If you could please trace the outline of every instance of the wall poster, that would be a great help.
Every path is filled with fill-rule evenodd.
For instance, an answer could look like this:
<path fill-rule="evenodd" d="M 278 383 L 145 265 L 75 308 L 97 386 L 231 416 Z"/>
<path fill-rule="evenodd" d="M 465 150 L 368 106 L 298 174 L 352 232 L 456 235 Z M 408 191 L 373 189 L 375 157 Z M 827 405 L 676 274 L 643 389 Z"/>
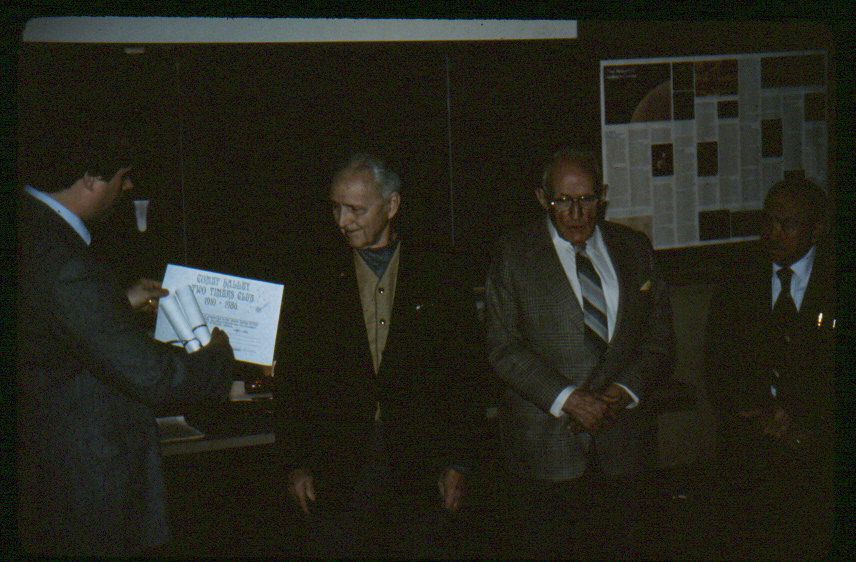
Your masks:
<path fill-rule="evenodd" d="M 646 232 L 657 250 L 750 239 L 758 235 L 763 201 L 769 186 L 790 174 L 804 175 L 822 187 L 827 188 L 826 55 L 824 51 L 614 60 L 600 61 L 601 124 L 605 182 L 608 186 L 608 218 Z"/>

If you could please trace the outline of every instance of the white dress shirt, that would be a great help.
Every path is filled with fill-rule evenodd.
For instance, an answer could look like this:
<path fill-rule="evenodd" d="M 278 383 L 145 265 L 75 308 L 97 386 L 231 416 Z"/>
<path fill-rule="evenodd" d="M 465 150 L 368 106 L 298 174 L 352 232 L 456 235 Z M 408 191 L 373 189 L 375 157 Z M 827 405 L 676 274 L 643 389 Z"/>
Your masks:
<path fill-rule="evenodd" d="M 88 246 L 91 241 L 91 235 L 84 223 L 80 218 L 48 194 L 27 185 L 24 189 L 29 194 L 49 207 L 53 210 L 71 226 L 81 237 Z"/>
<path fill-rule="evenodd" d="M 619 284 L 615 270 L 598 226 L 596 226 L 592 235 L 586 242 L 586 254 L 600 277 L 606 303 L 606 309 L 608 335 L 611 341 L 616 323 L 619 295 Z M 552 221 L 548 220 L 548 230 L 555 248 L 568 280 L 582 309 L 583 300 L 576 268 L 576 255 L 577 248 L 571 243 L 560 236 Z M 550 413 L 556 417 L 560 417 L 563 413 L 562 407 L 569 396 L 577 387 L 569 384 L 556 398 L 551 406 Z M 627 407 L 632 408 L 638 405 L 639 400 L 633 391 L 620 383 L 616 382 L 630 394 L 632 401 Z"/>
<path fill-rule="evenodd" d="M 790 284 L 790 293 L 798 311 L 799 311 L 811 273 L 816 252 L 816 247 L 814 244 L 804 256 L 790 266 L 793 273 Z M 777 299 L 781 290 L 781 281 L 778 276 L 777 273 L 782 267 L 774 263 L 772 267 L 772 277 L 771 308 Z"/>

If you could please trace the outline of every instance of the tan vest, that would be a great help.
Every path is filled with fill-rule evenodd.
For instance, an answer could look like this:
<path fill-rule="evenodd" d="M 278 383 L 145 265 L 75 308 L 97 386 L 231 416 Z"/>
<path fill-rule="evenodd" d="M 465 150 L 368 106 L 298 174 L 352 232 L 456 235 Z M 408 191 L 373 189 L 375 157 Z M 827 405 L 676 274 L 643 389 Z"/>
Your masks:
<path fill-rule="evenodd" d="M 396 249 L 382 277 L 378 279 L 376 275 L 360 256 L 357 251 L 353 251 L 356 275 L 361 301 L 369 346 L 372 354 L 374 372 L 377 374 L 382 358 L 388 336 L 399 264 L 400 244 Z M 380 406 L 378 402 L 375 419 L 380 420 Z"/>

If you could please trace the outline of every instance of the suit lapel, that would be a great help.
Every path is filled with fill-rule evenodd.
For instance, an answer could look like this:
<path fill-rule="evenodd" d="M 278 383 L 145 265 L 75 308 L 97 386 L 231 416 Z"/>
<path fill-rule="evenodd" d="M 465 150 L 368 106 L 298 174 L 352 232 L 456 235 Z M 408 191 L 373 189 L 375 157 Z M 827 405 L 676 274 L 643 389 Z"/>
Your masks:
<path fill-rule="evenodd" d="M 822 312 L 824 320 L 831 322 L 835 311 L 829 307 L 834 301 L 834 289 L 831 285 L 828 265 L 826 261 L 827 257 L 824 251 L 818 246 L 808 284 L 805 291 L 800 309 L 799 316 L 809 321 L 816 322 Z"/>
<path fill-rule="evenodd" d="M 766 355 L 775 337 L 775 332 L 772 328 L 773 323 L 772 314 L 772 266 L 769 260 L 764 255 L 754 258 L 756 264 L 747 276 L 739 277 L 737 283 L 746 283 L 746 288 L 734 287 L 736 294 L 746 302 L 738 303 L 743 313 L 748 331 L 744 336 L 748 341 L 755 342 L 756 352 L 762 356 L 761 362 L 770 362 Z M 711 314 L 718 312 L 712 310 Z"/>
<path fill-rule="evenodd" d="M 757 269 L 756 278 L 752 284 L 757 290 L 757 298 L 750 299 L 750 303 L 758 303 L 757 307 L 755 311 L 758 323 L 765 327 L 770 325 L 772 321 L 772 266 L 768 259 L 762 260 L 762 266 Z"/>
<path fill-rule="evenodd" d="M 533 233 L 532 251 L 530 261 L 531 273 L 534 278 L 542 281 L 552 295 L 554 302 L 569 302 L 567 311 L 572 322 L 581 331 L 585 329 L 583 313 L 576 295 L 568 279 L 550 236 L 546 221 L 550 220 L 546 214 L 544 220 L 538 223 Z"/>
<path fill-rule="evenodd" d="M 602 222 L 599 224 L 602 237 L 617 277 L 619 295 L 612 341 L 614 341 L 621 327 L 624 317 L 624 313 L 627 308 L 627 300 L 634 290 L 639 291 L 639 287 L 633 287 L 633 281 L 634 277 L 628 257 L 629 253 L 626 249 L 622 247 L 620 238 L 614 236 L 614 231 Z"/>
<path fill-rule="evenodd" d="M 417 256 L 399 239 L 398 269 L 396 279 L 388 334 L 385 346 L 378 369 L 379 379 L 384 372 L 385 358 L 388 354 L 386 350 L 395 349 L 407 314 L 415 299 L 414 295 L 419 293 L 418 285 L 422 277 L 419 271 L 421 265 Z M 366 338 L 366 349 L 370 351 Z"/>
<path fill-rule="evenodd" d="M 358 287 L 354 263 L 355 255 L 354 250 L 349 249 L 341 254 L 342 258 L 337 261 L 337 268 L 332 272 L 334 288 L 334 293 L 340 299 L 338 309 L 347 315 L 342 320 L 342 327 L 345 332 L 341 334 L 341 338 L 351 338 L 355 342 L 354 349 L 359 350 L 359 357 L 354 357 L 353 361 L 358 365 L 368 364 L 368 372 L 373 372 L 371 351 L 368 341 L 361 299 Z"/>
<path fill-rule="evenodd" d="M 813 318 L 817 318 L 819 314 L 823 312 L 822 307 L 822 298 L 820 286 L 821 282 L 816 278 L 815 271 L 813 270 L 804 294 L 799 312 L 799 316 L 809 319 Z"/>
<path fill-rule="evenodd" d="M 399 259 L 389 328 L 385 348 L 381 358 L 378 370 L 379 375 L 384 372 L 386 352 L 390 348 L 395 349 L 399 333 L 408 304 L 411 299 L 411 293 L 414 289 L 413 285 L 416 281 L 416 276 L 413 270 L 414 266 L 410 264 L 411 255 L 407 253 L 402 241 L 399 240 Z"/>

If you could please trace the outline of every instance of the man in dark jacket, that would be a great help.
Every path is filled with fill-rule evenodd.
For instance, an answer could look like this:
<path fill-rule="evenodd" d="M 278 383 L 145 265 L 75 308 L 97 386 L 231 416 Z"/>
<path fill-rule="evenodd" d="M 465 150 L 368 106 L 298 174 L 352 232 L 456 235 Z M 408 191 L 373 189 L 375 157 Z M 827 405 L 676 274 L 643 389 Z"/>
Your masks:
<path fill-rule="evenodd" d="M 718 455 L 723 472 L 724 496 L 733 508 L 722 516 L 735 525 L 721 534 L 735 540 L 722 554 L 729 558 L 822 558 L 830 544 L 832 508 L 832 473 L 834 453 L 835 295 L 834 260 L 823 239 L 827 222 L 826 196 L 821 188 L 805 178 L 788 178 L 773 185 L 765 198 L 761 245 L 738 263 L 726 270 L 711 303 L 706 345 L 706 387 L 719 414 Z"/>
<path fill-rule="evenodd" d="M 130 176 L 132 157 L 121 137 L 91 122 L 75 136 L 75 146 L 63 148 L 61 139 L 38 148 L 27 146 L 25 173 L 42 191 L 28 185 L 21 195 L 18 212 L 17 315 L 17 399 L 18 527 L 22 550 L 33 555 L 134 556 L 168 541 L 168 518 L 157 431 L 153 406 L 225 398 L 232 379 L 233 353 L 226 334 L 215 328 L 210 344 L 194 354 L 152 339 L 134 316 L 134 308 L 154 308 L 164 292 L 156 281 L 143 281 L 127 293 L 117 286 L 108 265 L 100 262 L 89 247 L 90 235 L 85 223 L 104 217 L 122 192 L 132 187 Z"/>
<path fill-rule="evenodd" d="M 308 518 L 308 555 L 325 557 L 430 555 L 444 511 L 455 512 L 460 505 L 464 476 L 469 463 L 467 451 L 477 409 L 467 397 L 478 391 L 470 378 L 475 366 L 470 353 L 475 313 L 470 290 L 456 281 L 455 267 L 444 256 L 422 252 L 399 237 L 391 222 L 398 212 L 401 198 L 398 177 L 373 156 L 355 155 L 334 177 L 329 194 L 334 219 L 350 250 L 320 251 L 309 257 L 295 272 L 296 312 L 284 317 L 283 335 L 276 377 L 280 384 L 280 422 L 277 432 L 289 491 Z"/>

